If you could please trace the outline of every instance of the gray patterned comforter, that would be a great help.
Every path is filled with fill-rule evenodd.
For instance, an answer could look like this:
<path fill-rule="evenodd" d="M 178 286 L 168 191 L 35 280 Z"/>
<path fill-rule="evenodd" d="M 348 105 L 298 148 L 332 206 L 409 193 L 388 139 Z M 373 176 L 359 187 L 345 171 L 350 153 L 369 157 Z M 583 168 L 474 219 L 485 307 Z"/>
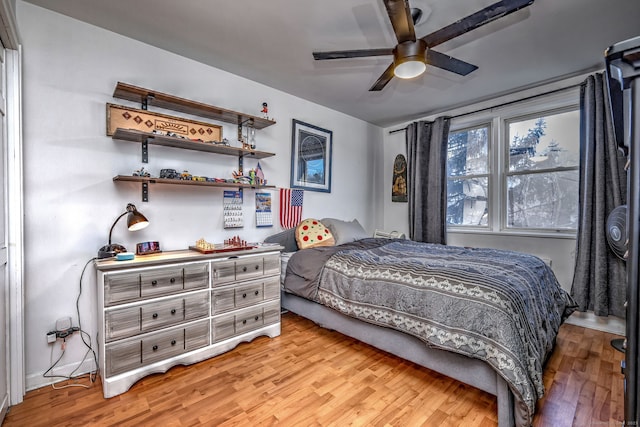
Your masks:
<path fill-rule="evenodd" d="M 544 394 L 543 365 L 553 348 L 558 330 L 562 322 L 573 310 L 574 302 L 560 286 L 550 268 L 539 258 L 516 252 L 488 249 L 471 249 L 414 242 L 406 240 L 364 239 L 357 242 L 324 249 L 290 257 L 284 289 L 310 298 L 350 316 L 408 333 L 421 339 L 431 346 L 486 361 L 508 382 L 516 398 L 516 417 L 527 425 L 531 424 L 536 402 Z M 296 284 L 294 278 L 303 268 L 305 279 Z M 309 261 L 314 259 L 325 265 L 311 268 Z"/>

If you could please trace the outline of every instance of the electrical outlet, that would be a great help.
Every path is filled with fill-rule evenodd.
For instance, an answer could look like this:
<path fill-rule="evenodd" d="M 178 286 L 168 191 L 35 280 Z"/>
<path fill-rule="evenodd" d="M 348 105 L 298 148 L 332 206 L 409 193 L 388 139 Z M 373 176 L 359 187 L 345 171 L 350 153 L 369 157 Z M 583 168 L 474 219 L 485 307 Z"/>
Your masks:
<path fill-rule="evenodd" d="M 57 334 L 56 331 L 49 331 L 51 332 L 47 332 L 46 336 L 47 340 L 47 343 L 53 343 L 55 342 L 57 338 Z"/>

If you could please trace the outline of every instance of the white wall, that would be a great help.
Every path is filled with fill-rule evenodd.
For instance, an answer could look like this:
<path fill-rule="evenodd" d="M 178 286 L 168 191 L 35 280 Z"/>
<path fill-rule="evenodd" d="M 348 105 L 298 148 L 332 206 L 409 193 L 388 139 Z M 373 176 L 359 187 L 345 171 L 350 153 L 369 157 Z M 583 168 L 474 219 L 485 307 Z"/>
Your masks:
<path fill-rule="evenodd" d="M 41 376 L 61 350 L 46 343 L 45 333 L 53 328 L 56 318 L 71 315 L 76 325 L 75 305 L 81 272 L 84 266 L 106 242 L 109 226 L 131 201 L 149 218 L 151 225 L 140 232 L 128 233 L 123 220 L 115 227 L 113 239 L 134 251 L 136 241 L 160 240 L 163 250 L 183 249 L 202 237 L 215 243 L 237 234 L 248 241 L 258 241 L 281 228 L 257 229 L 254 225 L 254 190 L 245 190 L 245 228 L 226 231 L 222 228 L 222 189 L 151 185 L 149 203 L 142 203 L 140 184 L 113 183 L 112 176 L 129 173 L 142 167 L 139 144 L 111 140 L 105 133 L 105 104 L 109 102 L 141 107 L 112 97 L 116 82 L 120 81 L 259 116 L 262 102 L 266 101 L 277 124 L 257 132 L 257 149 L 277 154 L 260 162 L 269 183 L 281 187 L 289 187 L 291 120 L 295 118 L 333 131 L 332 193 L 305 192 L 303 217 L 358 218 L 371 233 L 382 218 L 372 207 L 380 204 L 375 198 L 376 166 L 382 155 L 382 129 L 362 121 L 242 78 L 23 2 L 18 2 L 18 23 L 23 45 L 24 147 L 26 366 L 28 390 L 49 383 Z M 156 175 L 165 167 L 211 176 L 229 176 L 238 166 L 237 158 L 150 145 L 150 160 L 146 168 Z M 82 326 L 94 339 L 97 331 L 95 270 L 90 265 L 84 277 L 80 302 Z M 66 373 L 82 359 L 84 348 L 78 336 L 69 339 L 66 355 L 61 362 Z M 223 134 L 231 141 L 235 140 L 236 128 L 225 124 Z M 245 160 L 245 169 L 255 167 L 255 161 Z M 275 206 L 274 223 L 278 223 L 278 212 Z M 278 191 L 272 191 L 275 203 Z"/>

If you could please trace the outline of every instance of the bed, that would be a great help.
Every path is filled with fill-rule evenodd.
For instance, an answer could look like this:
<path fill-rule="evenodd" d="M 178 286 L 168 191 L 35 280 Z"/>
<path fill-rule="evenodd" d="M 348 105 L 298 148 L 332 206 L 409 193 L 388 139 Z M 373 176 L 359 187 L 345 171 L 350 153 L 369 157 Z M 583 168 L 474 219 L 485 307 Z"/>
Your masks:
<path fill-rule="evenodd" d="M 558 283 L 550 268 L 539 258 L 520 253 L 490 249 L 474 249 L 421 243 L 408 240 L 369 238 L 363 230 L 345 239 L 346 234 L 327 218 L 320 222 L 332 224 L 338 236 L 334 245 L 295 250 L 291 244 L 284 244 L 289 252 L 282 257 L 286 264 L 282 298 L 282 307 L 322 325 L 497 396 L 499 426 L 531 426 L 537 400 L 545 393 L 542 378 L 544 363 L 553 350 L 559 326 L 574 309 L 573 301 Z"/>

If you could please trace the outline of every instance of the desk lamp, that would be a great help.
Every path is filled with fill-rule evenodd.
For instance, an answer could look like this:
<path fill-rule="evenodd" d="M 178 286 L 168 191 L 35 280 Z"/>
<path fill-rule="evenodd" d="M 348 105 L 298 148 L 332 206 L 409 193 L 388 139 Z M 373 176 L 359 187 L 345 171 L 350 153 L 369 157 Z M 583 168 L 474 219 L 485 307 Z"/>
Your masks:
<path fill-rule="evenodd" d="M 149 222 L 145 216 L 138 211 L 135 205 L 129 203 L 126 208 L 126 211 L 123 213 L 116 219 L 111 227 L 109 234 L 108 244 L 100 248 L 98 252 L 98 258 L 107 258 L 116 256 L 117 253 L 126 252 L 126 248 L 119 244 L 111 243 L 113 230 L 118 221 L 125 215 L 127 215 L 127 226 L 129 231 L 136 231 L 144 228 L 148 226 Z"/>

